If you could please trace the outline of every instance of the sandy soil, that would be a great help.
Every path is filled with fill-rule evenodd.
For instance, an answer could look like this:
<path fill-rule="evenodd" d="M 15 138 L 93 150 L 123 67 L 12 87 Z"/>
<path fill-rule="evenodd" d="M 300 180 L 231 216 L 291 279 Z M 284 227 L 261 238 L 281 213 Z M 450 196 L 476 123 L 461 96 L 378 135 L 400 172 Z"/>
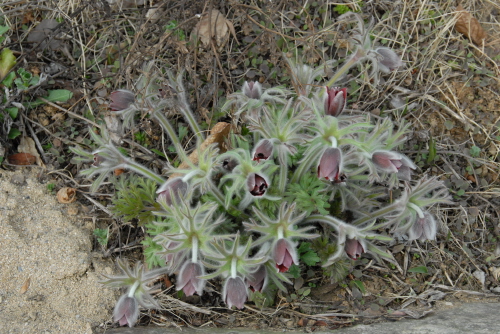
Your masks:
<path fill-rule="evenodd" d="M 40 183 L 34 170 L 24 168 L 14 172 L 0 171 L 0 267 L 0 333 L 92 333 L 92 329 L 111 317 L 111 311 L 116 300 L 115 292 L 98 284 L 99 273 L 112 273 L 112 264 L 99 258 L 92 250 L 91 231 L 93 227 L 91 220 L 86 220 L 78 213 L 79 203 L 60 204 L 48 190 L 46 184 Z"/>

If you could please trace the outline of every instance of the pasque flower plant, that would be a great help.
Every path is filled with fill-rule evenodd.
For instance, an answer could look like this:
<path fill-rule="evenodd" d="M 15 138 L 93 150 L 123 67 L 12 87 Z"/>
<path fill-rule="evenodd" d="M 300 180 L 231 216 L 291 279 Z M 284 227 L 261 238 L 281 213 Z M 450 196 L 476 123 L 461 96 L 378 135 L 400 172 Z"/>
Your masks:
<path fill-rule="evenodd" d="M 166 272 L 177 277 L 176 289 L 187 295 L 203 295 L 207 280 L 221 279 L 222 299 L 228 307 L 243 308 L 252 294 L 264 291 L 271 285 L 285 291 L 290 280 L 286 273 L 302 264 L 298 246 L 304 241 L 332 233 L 331 243 L 336 245 L 335 251 L 320 260 L 323 266 L 333 265 L 341 258 L 358 259 L 363 256 L 370 256 L 382 261 L 393 257 L 378 247 L 392 240 L 394 236 L 408 236 L 410 241 L 434 239 L 437 232 L 436 220 L 429 210 L 434 204 L 449 203 L 447 190 L 436 177 L 414 180 L 417 167 L 409 157 L 398 151 L 406 141 L 409 125 L 402 123 L 397 127 L 390 118 L 372 119 L 369 113 L 351 113 L 347 108 L 348 90 L 338 82 L 354 65 L 367 61 L 372 63 L 372 77 L 377 85 L 380 73 L 390 73 L 403 65 L 396 52 L 388 48 L 375 46 L 363 21 L 357 14 L 348 14 L 344 19 L 354 18 L 357 25 L 352 37 L 354 51 L 333 76 L 328 80 L 323 67 L 314 68 L 288 59 L 293 88 L 266 88 L 258 82 L 243 82 L 242 91 L 232 94 L 222 108 L 235 117 L 235 129 L 242 123 L 250 130 L 250 135 L 244 136 L 234 131 L 227 141 L 228 150 L 224 153 L 216 143 L 202 149 L 203 135 L 187 102 L 181 74 L 176 76 L 168 71 L 166 81 L 156 74 L 153 62 L 139 80 L 140 94 L 125 90 L 112 92 L 110 109 L 123 118 L 124 126 L 131 127 L 136 113 L 146 113 L 164 129 L 179 158 L 187 168 L 175 168 L 168 165 L 163 176 L 158 175 L 125 154 L 108 137 L 105 128 L 91 133 L 97 147 L 92 153 L 75 147 L 74 152 L 92 162 L 96 156 L 98 161 L 83 172 L 90 177 L 97 176 L 90 190 L 95 191 L 115 168 L 124 168 L 157 182 L 157 200 L 150 205 L 156 221 L 144 225 L 155 246 L 151 252 L 146 251 L 148 263 L 161 263 L 165 268 L 142 275 L 142 266 L 132 272 L 120 262 L 128 276 L 108 279 L 108 285 L 128 287 L 128 291 L 118 302 L 114 318 L 121 324 L 133 325 L 137 321 L 138 305 L 147 307 L 155 305 L 145 283 L 151 281 L 152 274 Z M 176 131 L 163 112 L 166 107 L 176 107 L 185 118 L 197 141 L 197 161 L 191 161 L 179 140 Z M 401 189 L 402 196 L 391 201 L 384 194 L 395 188 Z"/>

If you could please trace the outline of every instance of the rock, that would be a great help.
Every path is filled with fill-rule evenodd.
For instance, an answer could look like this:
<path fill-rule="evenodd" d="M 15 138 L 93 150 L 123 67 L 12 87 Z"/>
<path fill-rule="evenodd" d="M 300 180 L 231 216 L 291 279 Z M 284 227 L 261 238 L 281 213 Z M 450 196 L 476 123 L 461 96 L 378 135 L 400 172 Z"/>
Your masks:
<path fill-rule="evenodd" d="M 14 174 L 11 179 L 11 183 L 18 186 L 26 184 L 25 183 L 25 178 L 23 174 Z"/>

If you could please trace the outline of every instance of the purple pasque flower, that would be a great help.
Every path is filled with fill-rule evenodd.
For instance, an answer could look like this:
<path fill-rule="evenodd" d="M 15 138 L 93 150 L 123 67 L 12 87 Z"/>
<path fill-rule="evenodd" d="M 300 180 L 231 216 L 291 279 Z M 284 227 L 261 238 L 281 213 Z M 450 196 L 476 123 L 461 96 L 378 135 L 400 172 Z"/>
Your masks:
<path fill-rule="evenodd" d="M 361 254 L 365 252 L 365 249 L 362 242 L 358 241 L 357 239 L 353 239 L 347 238 L 345 244 L 344 249 L 346 253 L 351 259 L 356 260 L 361 256 Z"/>
<path fill-rule="evenodd" d="M 384 47 L 380 47 L 374 50 L 377 54 L 378 64 L 380 71 L 387 74 L 403 65 L 403 63 L 401 59 L 392 49 Z"/>
<path fill-rule="evenodd" d="M 223 160 L 222 164 L 222 168 L 226 170 L 228 172 L 232 172 L 234 168 L 238 165 L 238 161 L 234 159 L 230 158 L 227 158 Z"/>
<path fill-rule="evenodd" d="M 111 101 L 112 102 L 108 105 L 112 111 L 121 111 L 128 108 L 135 100 L 135 95 L 131 91 L 122 89 L 119 89 L 119 90 L 112 92 L 109 97 Z"/>
<path fill-rule="evenodd" d="M 419 217 L 413 224 L 408 231 L 409 236 L 409 240 L 420 240 L 418 241 L 434 240 L 436 236 L 437 230 L 437 225 L 435 219 L 429 212 L 425 211 L 423 213 L 423 217 Z"/>
<path fill-rule="evenodd" d="M 262 87 L 260 83 L 259 82 L 249 81 L 245 81 L 242 88 L 243 93 L 249 98 L 255 99 L 259 99 L 261 97 L 262 93 Z"/>
<path fill-rule="evenodd" d="M 267 271 L 266 266 L 263 264 L 258 267 L 258 268 L 255 272 L 251 273 L 249 277 L 246 278 L 246 282 L 249 287 L 251 291 L 256 292 L 254 291 L 262 292 L 262 290 L 266 287 L 268 279 L 267 278 Z"/>
<path fill-rule="evenodd" d="M 273 151 L 273 145 L 271 141 L 267 139 L 263 139 L 258 142 L 254 151 L 252 155 L 253 157 L 253 161 L 261 162 L 259 161 L 261 160 L 266 160 L 272 155 Z"/>
<path fill-rule="evenodd" d="M 92 166 L 97 167 L 98 167 L 102 164 L 101 163 L 105 161 L 105 158 L 97 153 L 93 155 L 93 161 Z"/>
<path fill-rule="evenodd" d="M 273 254 L 272 256 L 276 264 L 276 268 L 277 268 L 279 272 L 287 272 L 292 264 L 298 264 L 298 257 L 297 252 L 294 245 L 288 240 L 284 238 L 280 238 L 275 244 L 273 250 Z"/>
<path fill-rule="evenodd" d="M 398 173 L 398 177 L 403 180 L 410 180 L 411 174 L 411 170 L 416 169 L 416 165 L 407 157 L 397 152 L 391 151 L 379 150 L 381 151 L 375 151 L 372 155 L 372 161 L 376 166 L 380 170 L 384 172 L 391 173 Z"/>
<path fill-rule="evenodd" d="M 244 281 L 241 277 L 237 276 L 235 277 L 228 277 L 224 285 L 223 292 L 222 296 L 228 308 L 231 309 L 233 305 L 240 309 L 244 308 L 244 304 L 247 300 L 248 296 L 248 292 L 247 287 Z"/>
<path fill-rule="evenodd" d="M 345 177 L 341 172 L 342 162 L 342 151 L 338 148 L 327 148 L 324 152 L 320 159 L 317 170 L 318 170 L 318 178 L 324 178 L 330 181 L 338 183 L 343 182 Z"/>
<path fill-rule="evenodd" d="M 254 173 L 250 173 L 247 178 L 247 188 L 251 195 L 257 197 L 263 196 L 268 188 L 268 181 L 262 176 L 258 174 Z"/>
<path fill-rule="evenodd" d="M 326 87 L 326 96 L 324 104 L 325 110 L 325 114 L 330 115 L 336 117 L 340 115 L 343 111 L 346 105 L 347 99 L 347 88 L 342 88 L 334 87 L 330 88 Z"/>
<path fill-rule="evenodd" d="M 204 287 L 206 283 L 206 280 L 197 277 L 205 275 L 204 268 L 201 264 L 197 263 L 193 263 L 190 259 L 184 263 L 177 277 L 177 283 L 176 290 L 178 291 L 182 289 L 186 296 L 190 296 L 196 293 L 201 296 L 203 292 Z"/>
<path fill-rule="evenodd" d="M 118 301 L 114 309 L 113 315 L 113 319 L 115 322 L 119 322 L 120 326 L 128 325 L 129 327 L 133 327 L 138 319 L 139 313 L 138 301 L 133 297 L 129 297 L 128 294 L 123 294 Z"/>
<path fill-rule="evenodd" d="M 158 194 L 157 201 L 165 201 L 168 206 L 172 205 L 173 200 L 178 201 L 182 195 L 186 194 L 188 188 L 188 184 L 184 181 L 183 181 L 182 177 L 176 177 L 170 179 L 166 182 L 158 189 L 156 193 Z"/>

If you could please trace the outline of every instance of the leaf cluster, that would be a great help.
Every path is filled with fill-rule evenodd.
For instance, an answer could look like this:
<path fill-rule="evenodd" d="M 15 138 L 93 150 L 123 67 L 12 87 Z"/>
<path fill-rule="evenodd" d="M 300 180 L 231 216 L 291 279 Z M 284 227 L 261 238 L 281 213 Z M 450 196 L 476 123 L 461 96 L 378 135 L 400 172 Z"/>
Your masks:
<path fill-rule="evenodd" d="M 153 222 L 155 219 L 153 212 L 158 209 L 156 202 L 156 194 L 157 184 L 152 180 L 140 177 L 136 175 L 132 175 L 127 178 L 117 178 L 114 183 L 116 190 L 116 194 L 112 201 L 113 205 L 111 209 L 112 212 L 126 221 L 137 219 L 140 226 Z"/>
<path fill-rule="evenodd" d="M 320 180 L 316 175 L 309 173 L 300 179 L 298 183 L 290 183 L 285 194 L 285 200 L 291 203 L 296 203 L 297 209 L 301 212 L 307 212 L 307 216 L 316 211 L 321 214 L 328 215 L 330 206 L 329 201 L 330 194 L 325 191 L 325 183 Z"/>

